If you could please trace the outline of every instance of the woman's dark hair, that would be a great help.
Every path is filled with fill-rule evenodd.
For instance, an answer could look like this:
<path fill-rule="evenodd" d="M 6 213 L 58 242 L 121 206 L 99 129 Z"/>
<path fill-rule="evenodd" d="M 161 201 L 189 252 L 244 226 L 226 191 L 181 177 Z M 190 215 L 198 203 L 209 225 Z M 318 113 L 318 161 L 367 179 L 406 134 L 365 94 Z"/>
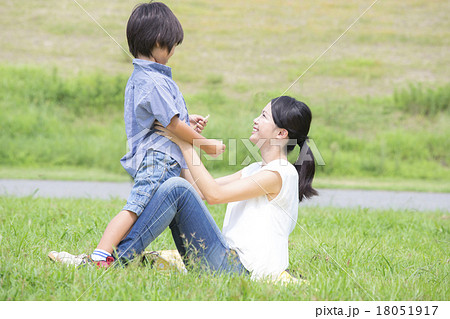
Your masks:
<path fill-rule="evenodd" d="M 288 96 L 282 96 L 271 100 L 271 106 L 272 116 L 275 123 L 279 128 L 287 129 L 289 140 L 295 140 L 297 143 L 288 143 L 287 148 L 287 153 L 290 153 L 295 147 L 295 145 L 299 145 L 300 151 L 298 159 L 294 165 L 299 175 L 299 202 L 304 198 L 309 198 L 319 193 L 312 187 L 312 183 L 315 172 L 315 164 L 313 154 L 306 142 L 308 139 L 308 135 L 312 118 L 311 112 L 309 108 L 306 104 Z"/>
<path fill-rule="evenodd" d="M 147 57 L 151 57 L 151 52 L 158 43 L 163 48 L 167 48 L 169 53 L 174 46 L 182 43 L 184 35 L 181 24 L 173 13 L 165 4 L 158 2 L 142 3 L 135 7 L 128 21 L 126 30 L 129 49 L 132 55 L 136 57 L 140 54 Z"/>

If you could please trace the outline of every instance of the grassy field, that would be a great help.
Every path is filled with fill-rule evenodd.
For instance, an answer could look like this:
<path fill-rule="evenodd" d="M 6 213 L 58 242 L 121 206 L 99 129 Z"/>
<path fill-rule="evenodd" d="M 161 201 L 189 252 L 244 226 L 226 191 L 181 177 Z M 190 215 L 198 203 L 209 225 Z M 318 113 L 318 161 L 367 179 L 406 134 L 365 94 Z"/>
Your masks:
<path fill-rule="evenodd" d="M 92 268 L 76 269 L 53 263 L 47 259 L 47 253 L 52 250 L 63 250 L 75 253 L 89 252 L 95 247 L 108 221 L 122 205 L 122 201 L 44 199 L 0 197 L 0 210 L 8 214 L 0 214 L 0 300 L 449 300 L 449 246 L 450 234 L 448 214 L 437 211 L 433 212 L 389 211 L 361 209 L 305 208 L 300 210 L 298 225 L 290 237 L 290 268 L 294 274 L 301 274 L 308 278 L 309 286 L 284 286 L 252 281 L 245 277 L 216 276 L 195 272 L 185 275 L 174 273 L 162 273 L 135 263 L 125 269 L 116 268 L 105 271 Z M 170 232 L 166 231 L 150 245 L 149 250 L 175 249 Z M 215 219 L 222 226 L 225 209 L 223 205 L 209 207 Z"/>
<path fill-rule="evenodd" d="M 228 146 L 222 160 L 206 160 L 205 165 L 217 176 L 239 169 L 252 157 L 242 140 L 250 135 L 253 120 L 270 99 L 285 93 L 305 101 L 313 111 L 313 122 L 310 134 L 326 165 L 317 167 L 316 187 L 381 189 L 450 192 L 450 84 L 448 76 L 450 38 L 449 1 L 439 0 L 380 1 L 369 11 L 302 77 L 297 79 L 373 1 L 362 0 L 246 1 L 165 1 L 180 19 L 185 31 L 185 39 L 169 62 L 175 79 L 184 94 L 190 113 L 211 114 L 205 136 L 223 139 Z M 212 276 L 193 272 L 186 275 L 160 273 L 137 265 L 105 272 L 92 269 L 74 269 L 52 263 L 46 258 L 49 250 L 63 250 L 75 253 L 89 252 L 95 247 L 107 223 L 124 204 L 119 200 L 71 200 L 0 197 L 0 300 L 449 300 L 449 218 L 447 213 L 324 208 L 304 208 L 300 210 L 299 223 L 290 238 L 290 269 L 309 278 L 309 286 L 280 286 L 252 281 L 244 277 Z M 127 149 L 123 120 L 123 91 L 132 67 L 127 51 L 125 26 L 135 0 L 77 0 L 91 14 L 91 18 L 73 1 L 4 1 L 0 3 L 0 129 L 0 178 L 14 178 L 125 181 L 130 180 L 118 162 Z M 148 249 L 174 249 L 170 233 L 165 232 Z M 225 206 L 210 206 L 213 216 L 221 226 Z M 110 37 L 94 22 L 92 17 L 108 31 Z"/>
<path fill-rule="evenodd" d="M 310 134 L 326 164 L 317 170 L 318 186 L 397 189 L 449 192 L 449 106 L 448 57 L 450 23 L 447 18 L 449 2 L 408 0 L 400 2 L 379 2 L 369 11 L 286 93 L 308 102 L 315 117 Z M 22 1 L 19 7 L 12 0 L 0 3 L 0 26 L 6 31 L 0 40 L 0 102 L 1 118 L 0 178 L 45 178 L 119 180 L 128 180 L 118 161 L 127 150 L 122 115 L 124 86 L 132 68 L 129 57 L 74 1 L 51 1 L 41 3 Z M 232 1 L 167 1 L 184 26 L 185 40 L 168 64 L 174 69 L 174 78 L 184 94 L 191 113 L 212 114 L 205 136 L 224 139 L 229 148 L 222 161 L 207 161 L 207 166 L 217 174 L 239 169 L 228 164 L 231 157 L 240 165 L 249 154 L 240 139 L 249 137 L 253 119 L 271 98 L 281 95 L 336 38 L 370 5 L 371 1 Z M 80 1 L 80 5 L 126 50 L 125 25 L 135 1 Z M 239 139 L 235 147 L 231 139 Z"/>

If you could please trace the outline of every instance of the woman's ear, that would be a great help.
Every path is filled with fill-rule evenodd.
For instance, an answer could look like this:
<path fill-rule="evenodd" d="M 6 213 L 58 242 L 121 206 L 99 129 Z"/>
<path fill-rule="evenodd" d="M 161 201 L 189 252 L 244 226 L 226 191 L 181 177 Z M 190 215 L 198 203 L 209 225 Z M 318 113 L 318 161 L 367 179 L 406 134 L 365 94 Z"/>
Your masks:
<path fill-rule="evenodd" d="M 278 137 L 283 138 L 281 139 L 288 138 L 288 131 L 285 129 L 280 129 L 279 134 L 278 132 Z"/>

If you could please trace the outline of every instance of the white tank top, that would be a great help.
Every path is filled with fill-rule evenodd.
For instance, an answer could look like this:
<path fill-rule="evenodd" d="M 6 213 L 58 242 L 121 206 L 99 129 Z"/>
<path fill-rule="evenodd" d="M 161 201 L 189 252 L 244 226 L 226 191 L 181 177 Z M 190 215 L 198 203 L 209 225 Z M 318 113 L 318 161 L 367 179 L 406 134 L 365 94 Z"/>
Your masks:
<path fill-rule="evenodd" d="M 266 195 L 242 201 L 229 203 L 227 208 L 223 226 L 223 234 L 231 249 L 235 250 L 245 268 L 251 272 L 253 279 L 276 279 L 280 273 L 286 269 L 289 263 L 288 248 L 288 238 L 296 224 L 298 212 L 298 174 L 294 166 L 287 161 L 278 159 L 263 166 L 261 162 L 251 164 L 242 170 L 242 179 L 264 170 L 275 171 L 280 174 L 282 181 L 282 187 L 277 197 L 269 201 Z"/>

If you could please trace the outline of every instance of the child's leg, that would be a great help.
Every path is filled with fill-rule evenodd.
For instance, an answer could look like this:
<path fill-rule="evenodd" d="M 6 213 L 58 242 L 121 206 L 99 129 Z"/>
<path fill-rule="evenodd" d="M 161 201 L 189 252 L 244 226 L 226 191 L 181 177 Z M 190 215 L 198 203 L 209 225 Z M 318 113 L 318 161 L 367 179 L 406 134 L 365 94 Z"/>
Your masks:
<path fill-rule="evenodd" d="M 170 177 L 179 176 L 181 169 L 178 163 L 168 155 L 157 151 L 148 151 L 141 163 L 138 171 L 135 177 L 135 182 L 125 206 L 120 213 L 115 216 L 108 225 L 96 249 L 90 257 L 94 260 L 104 260 L 111 255 L 114 249 L 122 239 L 124 239 L 142 212 L 147 206 L 154 193 L 163 182 Z"/>
<path fill-rule="evenodd" d="M 123 238 L 125 238 L 137 219 L 138 218 L 136 214 L 130 211 L 126 210 L 122 210 L 112 219 L 106 228 L 102 237 L 96 249 L 100 249 L 112 254 L 113 250 Z"/>

